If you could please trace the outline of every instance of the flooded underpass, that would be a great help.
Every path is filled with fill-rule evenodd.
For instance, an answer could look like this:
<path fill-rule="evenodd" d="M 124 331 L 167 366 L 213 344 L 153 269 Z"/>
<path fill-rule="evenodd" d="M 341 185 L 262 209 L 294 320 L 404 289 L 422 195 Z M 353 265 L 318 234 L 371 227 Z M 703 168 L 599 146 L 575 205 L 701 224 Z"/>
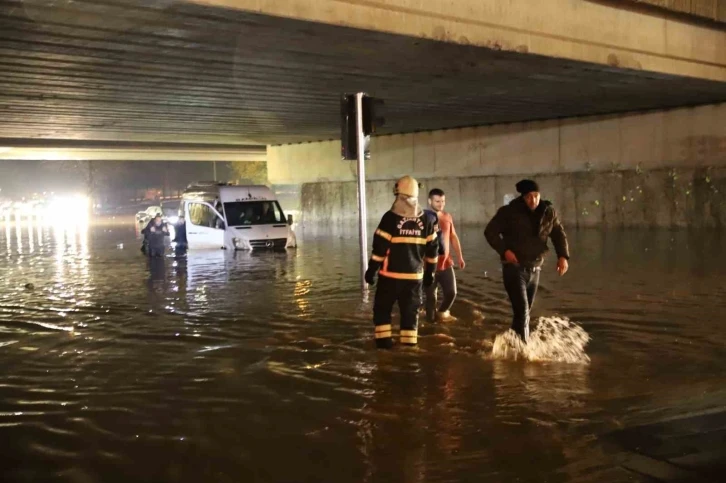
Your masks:
<path fill-rule="evenodd" d="M 486 244 L 481 227 L 459 228 L 468 267 L 457 272 L 459 295 L 451 313 L 459 319 L 449 324 L 421 324 L 418 349 L 374 350 L 370 301 L 360 293 L 356 231 L 298 233 L 299 248 L 280 252 L 202 252 L 150 261 L 141 254 L 133 225 L 57 227 L 10 223 L 0 229 L 0 365 L 0 429 L 4 443 L 0 459 L 3 481 L 285 482 L 604 481 L 670 481 L 695 475 L 693 481 L 709 481 L 711 468 L 696 464 L 699 455 L 723 453 L 726 423 L 723 416 L 726 339 L 723 327 L 725 250 L 719 232 L 570 230 L 571 271 L 558 278 L 551 257 L 544 267 L 533 315 L 560 329 L 567 324 L 586 335 L 585 356 L 577 363 L 491 357 L 494 338 L 508 329 L 511 316 L 496 255 Z M 679 437 L 689 444 L 672 446 Z"/>

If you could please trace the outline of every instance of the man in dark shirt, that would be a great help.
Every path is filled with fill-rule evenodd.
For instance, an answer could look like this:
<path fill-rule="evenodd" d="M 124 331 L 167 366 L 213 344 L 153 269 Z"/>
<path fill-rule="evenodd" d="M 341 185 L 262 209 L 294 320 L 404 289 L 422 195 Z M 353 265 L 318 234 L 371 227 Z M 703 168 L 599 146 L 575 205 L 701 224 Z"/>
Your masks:
<path fill-rule="evenodd" d="M 187 249 L 188 245 L 186 233 L 186 223 L 184 215 L 180 215 L 177 222 L 174 227 L 175 231 L 175 236 L 173 241 L 175 242 L 175 252 L 178 254 L 184 253 Z"/>
<path fill-rule="evenodd" d="M 148 255 L 152 257 L 162 257 L 165 251 L 164 238 L 165 236 L 169 236 L 168 228 L 162 219 L 162 214 L 157 214 L 148 227 Z"/>
<path fill-rule="evenodd" d="M 548 250 L 547 239 L 551 238 L 558 258 L 557 271 L 562 276 L 568 271 L 569 252 L 566 234 L 554 208 L 549 201 L 541 200 L 539 187 L 535 181 L 525 179 L 516 184 L 516 189 L 521 195 L 507 205 L 500 208 L 485 229 L 485 236 L 488 242 L 499 254 L 502 261 L 503 281 L 513 309 L 513 319 L 512 328 L 526 343 L 529 337 L 529 325 L 530 313 L 538 285 L 539 277 L 545 254 Z"/>

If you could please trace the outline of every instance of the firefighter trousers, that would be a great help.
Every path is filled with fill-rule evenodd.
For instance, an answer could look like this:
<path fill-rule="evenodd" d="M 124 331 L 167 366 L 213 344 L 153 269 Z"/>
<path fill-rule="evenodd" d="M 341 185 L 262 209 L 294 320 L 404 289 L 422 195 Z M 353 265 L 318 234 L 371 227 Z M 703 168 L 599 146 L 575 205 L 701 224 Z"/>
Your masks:
<path fill-rule="evenodd" d="M 392 336 L 391 317 L 394 304 L 398 302 L 401 317 L 400 322 L 400 343 L 408 345 L 417 345 L 417 337 L 418 313 L 422 303 L 422 280 L 401 280 L 380 276 L 377 285 L 373 308 L 374 316 L 376 346 L 382 348 L 390 348 L 392 344 Z"/>

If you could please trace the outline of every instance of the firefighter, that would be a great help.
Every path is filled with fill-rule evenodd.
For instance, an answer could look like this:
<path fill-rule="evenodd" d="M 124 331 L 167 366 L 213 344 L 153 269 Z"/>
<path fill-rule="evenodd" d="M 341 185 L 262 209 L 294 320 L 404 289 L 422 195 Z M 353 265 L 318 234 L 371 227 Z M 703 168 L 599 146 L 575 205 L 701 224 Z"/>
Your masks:
<path fill-rule="evenodd" d="M 393 344 L 392 338 L 391 315 L 394 303 L 398 302 L 401 315 L 400 328 L 400 343 L 414 347 L 417 343 L 418 313 L 422 300 L 422 286 L 429 287 L 433 284 L 438 258 L 438 229 L 436 220 L 422 211 L 418 204 L 419 186 L 417 181 L 409 176 L 404 176 L 396 182 L 394 189 L 395 200 L 390 210 L 384 214 L 374 234 L 373 249 L 365 276 L 366 282 L 373 286 L 379 274 L 374 303 L 375 340 L 377 348 L 391 348 Z"/>

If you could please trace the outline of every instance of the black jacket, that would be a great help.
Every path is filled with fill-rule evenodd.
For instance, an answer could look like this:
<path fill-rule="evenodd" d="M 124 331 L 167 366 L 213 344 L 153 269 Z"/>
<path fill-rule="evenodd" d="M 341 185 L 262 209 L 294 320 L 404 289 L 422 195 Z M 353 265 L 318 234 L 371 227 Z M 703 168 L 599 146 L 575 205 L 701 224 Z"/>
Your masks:
<path fill-rule="evenodd" d="M 164 246 L 164 237 L 169 236 L 167 224 L 162 222 L 160 226 L 156 226 L 152 220 L 146 228 L 146 232 L 145 236 L 148 241 L 149 248 L 163 250 Z M 152 227 L 155 228 L 153 232 L 151 231 Z M 162 230 L 167 229 L 167 232 Z"/>
<path fill-rule="evenodd" d="M 547 238 L 551 238 L 558 257 L 564 257 L 569 259 L 569 249 L 566 235 L 553 206 L 549 201 L 542 200 L 535 211 L 531 211 L 522 198 L 518 197 L 507 205 L 500 208 L 485 229 L 485 236 L 488 242 L 500 255 L 503 261 L 505 250 L 511 250 L 516 256 L 520 265 L 530 267 L 541 266 L 546 252 L 548 251 Z"/>
<path fill-rule="evenodd" d="M 438 244 L 438 255 L 445 255 L 445 248 L 442 233 L 438 224 L 438 216 L 436 212 L 432 210 L 424 210 L 424 213 L 428 215 L 436 227 L 437 232 Z"/>
<path fill-rule="evenodd" d="M 182 222 L 175 225 L 175 237 L 173 241 L 177 243 L 187 243 L 186 228 L 186 222 Z"/>

